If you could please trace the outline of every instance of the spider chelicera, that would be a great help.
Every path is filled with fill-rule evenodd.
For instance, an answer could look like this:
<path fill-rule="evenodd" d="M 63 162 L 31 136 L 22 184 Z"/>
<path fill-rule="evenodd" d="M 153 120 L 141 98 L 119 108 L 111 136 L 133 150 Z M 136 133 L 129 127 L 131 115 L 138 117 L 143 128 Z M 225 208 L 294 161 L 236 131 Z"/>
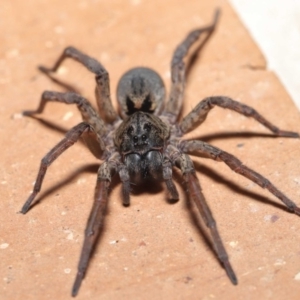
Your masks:
<path fill-rule="evenodd" d="M 99 62 L 72 47 L 67 47 L 52 68 L 39 67 L 41 71 L 49 75 L 57 70 L 67 57 L 77 61 L 96 75 L 96 97 L 99 114 L 86 99 L 74 92 L 63 93 L 52 91 L 44 91 L 38 109 L 34 111 L 25 111 L 24 115 L 30 116 L 35 114 L 42 113 L 48 101 L 55 101 L 67 104 L 76 104 L 84 121 L 72 128 L 66 135 L 42 160 L 33 191 L 20 212 L 25 214 L 41 188 L 42 183 L 48 167 L 56 158 L 82 137 L 95 157 L 103 161 L 98 171 L 94 202 L 87 226 L 76 278 L 72 291 L 72 296 L 76 296 L 87 269 L 89 260 L 103 222 L 112 176 L 118 173 L 122 184 L 123 205 L 130 205 L 130 185 L 140 183 L 147 180 L 157 180 L 164 181 L 170 198 L 177 201 L 179 197 L 172 178 L 172 168 L 176 167 L 181 170 L 188 195 L 195 203 L 206 225 L 210 230 L 214 249 L 232 283 L 237 285 L 237 279 L 229 260 L 214 219 L 201 191 L 192 161 L 188 154 L 192 153 L 225 163 L 235 172 L 247 178 L 262 187 L 267 189 L 287 206 L 289 210 L 300 216 L 300 208 L 273 185 L 270 181 L 246 166 L 234 156 L 201 140 L 185 140 L 181 137 L 201 124 L 214 106 L 230 109 L 246 116 L 251 117 L 273 132 L 277 136 L 299 138 L 299 133 L 281 130 L 268 121 L 254 109 L 224 96 L 217 96 L 205 98 L 186 116 L 181 121 L 177 121 L 182 105 L 184 90 L 186 69 L 184 59 L 192 45 L 197 41 L 202 33 L 209 35 L 215 30 L 220 10 L 216 10 L 213 22 L 209 26 L 191 31 L 175 50 L 171 63 L 171 92 L 164 106 L 165 89 L 162 79 L 154 70 L 142 67 L 131 69 L 121 77 L 117 89 L 117 97 L 120 107 L 120 117 L 111 104 L 109 81 L 109 74 Z"/>

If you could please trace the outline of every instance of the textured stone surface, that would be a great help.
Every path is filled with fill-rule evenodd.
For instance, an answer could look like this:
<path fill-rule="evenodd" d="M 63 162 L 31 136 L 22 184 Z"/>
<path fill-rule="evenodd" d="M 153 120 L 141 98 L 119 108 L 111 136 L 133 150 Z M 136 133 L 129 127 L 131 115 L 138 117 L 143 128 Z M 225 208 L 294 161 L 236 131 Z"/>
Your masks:
<path fill-rule="evenodd" d="M 300 116 L 291 100 L 274 74 L 266 70 L 264 58 L 226 1 L 190 1 L 183 6 L 182 1 L 70 1 L 12 1 L 2 0 L 0 12 L 0 67 L 1 135 L 0 212 L 0 299 L 68 299 L 74 279 L 86 222 L 92 202 L 98 163 L 80 142 L 62 155 L 49 169 L 37 204 L 25 215 L 17 214 L 32 189 L 41 158 L 63 137 L 63 132 L 80 122 L 80 116 L 75 107 L 52 103 L 39 118 L 45 122 L 30 118 L 22 118 L 18 113 L 24 109 L 36 108 L 42 90 L 61 90 L 35 68 L 39 64 L 50 66 L 66 46 L 73 45 L 101 61 L 110 72 L 112 95 L 115 90 L 118 78 L 128 69 L 137 65 L 150 66 L 159 72 L 169 88 L 169 64 L 174 48 L 190 29 L 210 23 L 215 6 L 222 7 L 222 17 L 215 33 L 203 49 L 190 73 L 186 89 L 184 115 L 204 97 L 210 95 L 226 95 L 252 106 L 283 129 L 300 131 Z M 133 194 L 131 207 L 123 208 L 120 198 L 120 184 L 116 184 L 112 190 L 103 233 L 77 299 L 297 299 L 300 291 L 300 218 L 286 211 L 274 197 L 254 184 L 234 173 L 223 164 L 202 159 L 195 159 L 199 177 L 208 202 L 218 223 L 220 232 L 239 280 L 239 286 L 233 287 L 188 210 L 183 189 L 180 189 L 181 201 L 173 205 L 167 203 L 165 191 L 159 187 L 151 191 L 141 190 Z M 229 111 L 214 108 L 205 123 L 189 136 L 204 138 L 213 144 L 234 154 L 246 164 L 270 179 L 275 185 L 300 205 L 300 141 L 295 139 L 272 138 L 268 131 L 254 121 Z M 94 79 L 86 70 L 74 62 L 67 61 L 60 70 L 59 78 L 73 84 L 93 102 Z M 177 175 L 177 186 L 183 181 Z"/>

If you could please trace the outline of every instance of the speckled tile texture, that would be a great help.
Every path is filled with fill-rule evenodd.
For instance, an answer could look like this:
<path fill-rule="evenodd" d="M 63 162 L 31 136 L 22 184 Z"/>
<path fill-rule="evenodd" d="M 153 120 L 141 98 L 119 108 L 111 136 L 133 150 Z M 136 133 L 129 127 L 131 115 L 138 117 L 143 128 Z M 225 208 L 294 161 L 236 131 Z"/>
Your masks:
<path fill-rule="evenodd" d="M 22 117 L 19 113 L 23 110 L 36 108 L 43 90 L 63 90 L 37 70 L 39 63 L 50 67 L 66 46 L 73 45 L 102 62 L 109 72 L 114 105 L 116 84 L 123 72 L 137 65 L 148 66 L 158 71 L 169 89 L 171 56 L 176 46 L 192 28 L 203 26 L 211 22 L 215 7 L 221 7 L 222 15 L 217 29 L 198 56 L 188 78 L 184 103 L 183 116 L 203 98 L 210 95 L 226 95 L 254 107 L 282 129 L 300 131 L 300 115 L 276 76 L 266 69 L 265 60 L 234 12 L 226 1 L 155 1 L 129 0 L 98 1 L 48 0 L 14 1 L 2 0 L 0 11 L 0 99 L 1 103 L 0 166 L 0 299 L 69 299 L 81 248 L 84 230 L 92 203 L 97 170 L 99 164 L 80 141 L 54 162 L 49 169 L 36 205 L 25 215 L 18 213 L 31 191 L 41 159 L 63 136 L 65 131 L 81 121 L 77 108 L 52 102 L 37 119 Z M 130 207 L 123 208 L 120 195 L 120 183 L 116 180 L 111 190 L 103 234 L 99 241 L 77 299 L 299 299 L 300 289 L 300 218 L 288 212 L 276 198 L 250 181 L 236 174 L 222 163 L 194 157 L 196 168 L 204 193 L 213 213 L 239 282 L 237 286 L 232 285 L 203 235 L 206 230 L 200 223 L 196 209 L 188 207 L 180 175 L 176 176 L 176 184 L 180 192 L 180 201 L 170 205 L 166 200 L 166 193 L 160 185 L 150 190 L 142 189 L 132 195 Z M 206 122 L 188 136 L 202 139 L 235 155 L 247 165 L 265 176 L 300 206 L 300 139 L 275 138 L 257 122 L 227 110 L 216 108 L 209 115 Z M 74 86 L 94 103 L 94 77 L 83 68 L 69 59 L 57 73 L 60 79 Z"/>

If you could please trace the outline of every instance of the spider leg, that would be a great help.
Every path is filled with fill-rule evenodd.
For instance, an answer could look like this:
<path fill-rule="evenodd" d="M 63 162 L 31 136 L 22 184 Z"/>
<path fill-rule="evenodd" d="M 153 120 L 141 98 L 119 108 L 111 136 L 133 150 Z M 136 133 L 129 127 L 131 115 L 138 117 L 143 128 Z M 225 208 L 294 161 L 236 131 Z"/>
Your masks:
<path fill-rule="evenodd" d="M 129 206 L 130 204 L 130 177 L 127 169 L 124 164 L 119 164 L 118 172 L 119 174 L 120 179 L 122 183 L 122 193 L 123 205 L 125 206 Z"/>
<path fill-rule="evenodd" d="M 176 187 L 172 179 L 172 164 L 170 160 L 165 160 L 163 164 L 163 178 L 166 184 L 167 190 L 168 190 L 170 199 L 174 200 L 178 200 L 179 199 L 179 195 Z"/>
<path fill-rule="evenodd" d="M 123 205 L 129 205 L 130 201 L 129 197 L 130 187 L 129 175 L 125 166 L 120 161 L 120 156 L 118 153 L 114 153 L 109 160 L 104 162 L 100 167 L 98 171 L 98 175 L 93 206 L 90 214 L 85 232 L 85 237 L 84 241 L 78 266 L 78 269 L 76 277 L 72 290 L 72 296 L 75 297 L 79 290 L 82 281 L 85 275 L 92 252 L 99 235 L 102 229 L 106 206 L 108 199 L 108 191 L 112 177 L 117 170 L 118 173 L 122 182 L 123 192 Z"/>
<path fill-rule="evenodd" d="M 184 61 L 183 61 L 192 45 L 198 40 L 202 33 L 207 32 L 209 36 L 214 30 L 218 21 L 220 13 L 220 9 L 216 9 L 213 21 L 211 25 L 191 31 L 187 36 L 177 47 L 173 55 L 171 63 L 171 89 L 169 99 L 164 110 L 163 114 L 168 115 L 171 122 L 175 122 L 178 115 L 181 109 L 183 97 L 185 81 L 185 72 L 186 70 Z"/>
<path fill-rule="evenodd" d="M 186 133 L 190 131 L 204 122 L 210 110 L 216 106 L 229 109 L 235 111 L 248 117 L 252 117 L 261 124 L 278 136 L 291 137 L 299 138 L 299 134 L 294 132 L 281 130 L 267 120 L 254 109 L 246 105 L 236 101 L 228 97 L 220 96 L 210 97 L 206 98 L 199 103 L 186 117 L 184 117 L 180 125 L 181 133 Z"/>
<path fill-rule="evenodd" d="M 217 161 L 222 161 L 226 164 L 235 172 L 247 178 L 260 186 L 260 187 L 268 189 L 271 193 L 284 203 L 290 211 L 295 213 L 296 215 L 300 216 L 300 208 L 292 201 L 280 191 L 267 179 L 258 173 L 244 165 L 234 156 L 218 148 L 201 141 L 190 140 L 192 141 L 183 141 L 180 147 L 182 151 L 186 153 L 190 153 L 195 151 L 199 154 Z"/>
<path fill-rule="evenodd" d="M 67 104 L 76 104 L 82 115 L 83 120 L 91 125 L 95 131 L 95 133 L 101 149 L 104 150 L 105 146 L 103 142 L 101 137 L 107 133 L 108 129 L 103 120 L 99 116 L 95 109 L 91 105 L 88 100 L 78 94 L 69 92 L 65 93 L 62 93 L 54 91 L 46 91 L 42 94 L 39 106 L 36 110 L 32 111 L 24 111 L 23 114 L 28 116 L 36 114 L 42 113 L 48 101 L 52 101 L 59 102 Z M 96 152 L 91 149 L 92 153 Z"/>
<path fill-rule="evenodd" d="M 105 213 L 106 206 L 108 199 L 108 189 L 111 181 L 105 180 L 100 180 L 98 179 L 95 191 L 94 202 L 88 221 L 88 223 L 85 232 L 85 236 L 80 258 L 76 278 L 72 290 L 72 296 L 75 297 L 79 290 L 82 281 L 86 272 L 90 258 L 92 252 L 102 227 Z"/>
<path fill-rule="evenodd" d="M 110 95 L 110 91 L 109 74 L 102 64 L 95 59 L 86 55 L 80 51 L 73 47 L 67 47 L 63 52 L 56 62 L 52 68 L 48 68 L 43 66 L 39 66 L 40 71 L 41 71 L 47 75 L 51 72 L 56 72 L 57 70 L 66 58 L 70 58 L 80 63 L 84 66 L 90 71 L 95 74 L 96 83 L 96 87 L 95 92 L 99 112 L 105 116 L 106 121 L 112 122 L 119 118 L 112 104 Z"/>
<path fill-rule="evenodd" d="M 230 280 L 231 280 L 232 284 L 237 285 L 238 281 L 231 265 L 226 251 L 219 233 L 217 228 L 216 221 L 215 221 L 208 205 L 201 190 L 201 187 L 198 179 L 195 173 L 194 167 L 192 162 L 188 155 L 184 154 L 179 156 L 176 160 L 176 165 L 181 169 L 189 197 L 193 199 L 206 225 L 210 230 L 212 237 L 212 241 L 214 249 L 219 259 L 223 265 Z"/>
<path fill-rule="evenodd" d="M 40 168 L 36 180 L 33 191 L 21 209 L 21 213 L 25 214 L 28 210 L 32 202 L 35 198 L 41 188 L 44 177 L 48 168 L 55 159 L 76 142 L 77 142 L 81 135 L 90 130 L 90 125 L 84 122 L 79 124 L 74 127 L 69 131 L 67 133 L 64 139 L 59 142 L 54 148 L 51 149 L 41 161 Z"/>

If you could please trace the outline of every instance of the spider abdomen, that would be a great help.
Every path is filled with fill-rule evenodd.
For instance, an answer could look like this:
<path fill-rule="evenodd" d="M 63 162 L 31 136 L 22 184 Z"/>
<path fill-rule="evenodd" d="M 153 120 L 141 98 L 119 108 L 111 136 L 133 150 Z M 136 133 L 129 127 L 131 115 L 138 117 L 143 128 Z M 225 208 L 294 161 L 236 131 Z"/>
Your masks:
<path fill-rule="evenodd" d="M 158 114 L 161 110 L 162 106 L 165 96 L 165 87 L 160 75 L 155 71 L 149 68 L 143 67 L 136 67 L 126 72 L 121 78 L 118 84 L 117 91 L 117 99 L 121 108 L 120 113 L 122 118 L 125 119 L 131 115 L 135 112 L 140 111 Z"/>

